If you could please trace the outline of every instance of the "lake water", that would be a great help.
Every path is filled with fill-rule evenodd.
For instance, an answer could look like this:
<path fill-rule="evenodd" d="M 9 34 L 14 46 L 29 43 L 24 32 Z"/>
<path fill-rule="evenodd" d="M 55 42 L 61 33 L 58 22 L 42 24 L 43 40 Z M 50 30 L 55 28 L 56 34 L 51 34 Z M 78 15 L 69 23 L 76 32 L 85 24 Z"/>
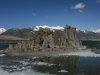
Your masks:
<path fill-rule="evenodd" d="M 11 57 L 3 55 L 0 55 L 0 75 L 100 75 L 100 57 L 87 57 L 71 56 L 53 56 L 47 57 L 49 56 L 39 57 Z"/>
<path fill-rule="evenodd" d="M 14 46 L 14 45 L 18 43 L 16 42 L 0 42 L 0 50 L 4 49 L 10 46 L 8 45 L 11 44 Z"/>
<path fill-rule="evenodd" d="M 100 75 L 100 54 L 96 54 L 90 51 L 83 51 L 81 52 L 71 53 L 54 56 L 50 56 L 34 57 L 12 57 L 4 55 L 5 54 L 0 54 L 0 75 Z"/>

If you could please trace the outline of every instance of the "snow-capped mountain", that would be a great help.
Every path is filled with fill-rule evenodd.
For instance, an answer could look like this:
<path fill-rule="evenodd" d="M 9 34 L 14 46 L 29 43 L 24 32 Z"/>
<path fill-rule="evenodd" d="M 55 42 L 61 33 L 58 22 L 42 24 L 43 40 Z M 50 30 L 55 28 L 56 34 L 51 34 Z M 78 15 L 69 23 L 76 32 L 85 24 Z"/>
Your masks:
<path fill-rule="evenodd" d="M 0 34 L 4 33 L 5 31 L 6 33 L 6 29 L 2 28 L 0 28 Z"/>
<path fill-rule="evenodd" d="M 37 31 L 41 28 L 48 30 L 55 31 L 55 30 L 59 30 L 63 31 L 64 29 L 64 27 L 58 26 L 50 26 L 52 27 L 45 25 L 42 26 L 42 25 L 38 26 L 30 27 L 34 30 L 32 31 Z M 82 30 L 76 29 L 77 33 L 79 31 L 85 32 L 83 33 L 91 32 L 100 33 L 100 29 L 94 30 Z"/>
<path fill-rule="evenodd" d="M 51 30 L 52 31 L 59 30 L 63 31 L 64 28 L 59 26 L 50 26 L 52 27 L 45 25 L 42 26 L 41 24 L 40 26 L 30 27 L 33 28 L 33 31 L 37 31 L 41 28 L 45 29 L 46 30 Z"/>
<path fill-rule="evenodd" d="M 98 30 L 91 30 L 96 33 L 100 33 L 100 29 L 96 29 Z"/>
<path fill-rule="evenodd" d="M 8 29 L 7 31 L 4 29 L 0 29 L 0 31 L 2 34 L 0 35 L 7 35 L 16 36 L 22 38 L 32 38 L 36 35 L 38 30 L 41 28 L 42 28 L 47 31 L 54 31 L 52 32 L 58 31 L 61 35 L 64 30 L 64 27 L 58 26 L 52 26 L 52 27 L 45 25 L 42 26 L 41 24 L 40 26 L 36 26 L 28 28 L 23 28 L 19 29 L 21 28 L 16 28 Z M 76 32 L 78 39 L 82 40 L 83 38 L 83 40 L 90 39 L 100 39 L 100 29 L 94 30 L 82 30 L 76 29 L 77 33 Z M 5 31 L 6 31 L 6 32 L 5 33 Z"/>
<path fill-rule="evenodd" d="M 100 29 L 94 30 L 82 30 L 76 29 L 77 33 L 79 31 L 81 31 L 85 33 L 93 32 L 96 33 L 100 33 Z"/>

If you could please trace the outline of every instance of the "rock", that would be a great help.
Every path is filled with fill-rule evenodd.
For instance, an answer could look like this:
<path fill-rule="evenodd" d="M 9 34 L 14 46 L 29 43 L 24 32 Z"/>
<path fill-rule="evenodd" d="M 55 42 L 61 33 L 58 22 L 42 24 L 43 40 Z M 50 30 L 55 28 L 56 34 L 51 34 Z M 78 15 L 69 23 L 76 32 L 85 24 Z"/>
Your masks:
<path fill-rule="evenodd" d="M 13 50 L 13 47 L 10 43 L 8 49 L 11 50 Z"/>
<path fill-rule="evenodd" d="M 54 32 L 50 31 L 46 31 L 42 28 L 40 28 L 40 29 L 35 37 L 33 37 L 33 39 L 28 40 L 30 41 L 24 41 L 15 45 L 14 48 L 12 45 L 8 45 L 10 46 L 6 49 L 6 51 L 9 50 L 26 51 L 24 52 L 31 51 L 42 51 L 40 52 L 47 51 L 55 51 L 59 50 L 57 51 L 62 50 L 68 50 L 73 49 L 74 50 L 79 48 L 83 46 L 82 45 L 81 41 L 78 40 L 76 36 L 76 28 L 72 27 L 68 25 L 67 24 L 64 30 L 64 33 L 62 34 L 61 35 L 58 31 Z"/>

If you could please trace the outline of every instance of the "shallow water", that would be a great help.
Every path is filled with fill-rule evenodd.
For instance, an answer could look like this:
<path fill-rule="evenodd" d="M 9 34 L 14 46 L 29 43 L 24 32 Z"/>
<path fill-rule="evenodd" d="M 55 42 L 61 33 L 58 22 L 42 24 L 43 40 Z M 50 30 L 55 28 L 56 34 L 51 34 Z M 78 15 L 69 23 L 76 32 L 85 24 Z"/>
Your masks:
<path fill-rule="evenodd" d="M 27 57 L 9 57 L 5 55 L 1 55 L 3 56 L 0 56 L 0 74 L 5 75 L 100 75 L 100 57 L 87 57 L 71 56 L 53 56 L 47 57 L 49 56 L 37 57 L 31 57 L 33 58 Z"/>

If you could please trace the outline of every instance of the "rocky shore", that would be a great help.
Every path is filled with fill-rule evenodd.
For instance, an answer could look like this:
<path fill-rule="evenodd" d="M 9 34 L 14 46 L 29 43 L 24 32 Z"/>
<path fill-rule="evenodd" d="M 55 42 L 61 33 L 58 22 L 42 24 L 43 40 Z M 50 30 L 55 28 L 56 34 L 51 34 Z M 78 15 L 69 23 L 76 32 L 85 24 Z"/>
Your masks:
<path fill-rule="evenodd" d="M 68 25 L 66 25 L 66 27 L 64 29 L 64 33 L 59 33 L 58 31 L 54 32 L 46 30 L 45 30 L 42 28 L 40 28 L 40 29 L 35 37 L 33 37 L 33 39 L 28 40 L 30 41 L 22 41 L 13 46 L 14 45 L 9 44 L 9 47 L 3 51 L 6 53 L 6 54 L 14 56 L 19 55 L 19 56 L 30 55 L 45 55 L 43 54 L 47 55 L 51 54 L 62 53 L 66 52 L 75 51 L 79 49 L 84 49 L 87 47 L 83 46 L 82 45 L 81 41 L 78 40 L 76 36 L 76 28 L 72 27 Z"/>
<path fill-rule="evenodd" d="M 86 51 L 85 49 L 83 50 L 71 50 L 67 51 L 69 50 L 65 51 L 51 51 L 39 52 L 40 51 L 36 52 L 31 52 L 33 51 L 25 52 L 11 52 L 3 53 L 9 56 L 26 56 L 28 57 L 37 56 L 35 57 L 39 56 L 37 57 L 41 56 L 39 57 L 44 56 L 57 56 L 62 55 L 66 53 L 80 52 L 83 51 L 83 52 Z M 88 49 L 88 51 L 89 51 L 89 50 Z"/>

